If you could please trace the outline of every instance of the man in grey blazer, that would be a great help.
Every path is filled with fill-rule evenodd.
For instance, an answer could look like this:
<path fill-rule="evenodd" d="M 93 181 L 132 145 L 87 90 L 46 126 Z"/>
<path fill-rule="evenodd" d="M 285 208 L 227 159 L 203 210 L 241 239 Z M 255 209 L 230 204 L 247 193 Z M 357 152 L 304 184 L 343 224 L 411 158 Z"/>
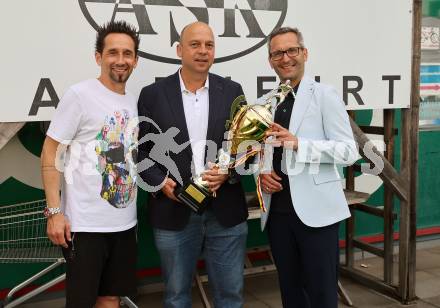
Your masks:
<path fill-rule="evenodd" d="M 349 121 L 343 102 L 332 87 L 318 83 L 303 74 L 308 55 L 301 32 L 297 28 L 284 27 L 273 31 L 269 37 L 268 43 L 270 64 L 277 74 L 281 83 L 289 80 L 294 90 L 278 108 L 275 113 L 275 123 L 268 135 L 272 136 L 267 143 L 274 146 L 272 151 L 266 151 L 264 165 L 273 167 L 262 171 L 260 175 L 260 183 L 266 211 L 262 213 L 262 228 L 267 227 L 269 239 L 276 266 L 278 270 L 283 307 L 316 308 L 337 308 L 337 289 L 339 253 L 338 244 L 338 233 L 339 221 L 346 219 L 350 214 L 337 170 L 337 164 L 350 165 L 359 157 Z"/>

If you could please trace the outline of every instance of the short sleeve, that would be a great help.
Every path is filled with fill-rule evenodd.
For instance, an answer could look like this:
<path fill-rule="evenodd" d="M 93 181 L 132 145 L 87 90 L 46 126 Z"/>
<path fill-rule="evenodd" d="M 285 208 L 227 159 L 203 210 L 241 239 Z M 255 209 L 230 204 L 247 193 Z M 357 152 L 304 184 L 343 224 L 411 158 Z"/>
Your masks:
<path fill-rule="evenodd" d="M 63 144 L 69 145 L 74 138 L 77 133 L 80 124 L 82 113 L 81 107 L 79 103 L 79 98 L 77 94 L 71 89 L 69 89 L 62 98 L 59 103 L 51 121 L 49 128 L 46 135 Z"/>

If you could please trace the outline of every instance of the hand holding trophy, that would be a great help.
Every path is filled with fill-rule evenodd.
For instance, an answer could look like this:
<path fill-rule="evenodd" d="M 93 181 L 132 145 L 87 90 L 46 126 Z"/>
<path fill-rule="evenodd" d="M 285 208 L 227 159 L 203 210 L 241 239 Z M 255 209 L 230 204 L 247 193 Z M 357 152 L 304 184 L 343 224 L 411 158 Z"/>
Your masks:
<path fill-rule="evenodd" d="M 246 162 L 247 159 L 259 153 L 259 150 L 247 149 L 241 152 L 240 144 L 243 142 L 253 141 L 261 143 L 265 141 L 267 132 L 273 123 L 275 111 L 280 103 L 282 103 L 290 92 L 294 93 L 289 80 L 285 83 L 281 83 L 278 88 L 268 95 L 263 104 L 247 105 L 244 95 L 237 97 L 232 104 L 231 111 L 231 119 L 227 121 L 226 126 L 228 130 L 228 150 L 220 149 L 218 153 L 218 158 L 214 168 L 219 169 L 219 172 L 228 173 L 228 171 Z M 176 191 L 176 197 L 184 204 L 188 206 L 198 214 L 202 214 L 211 198 L 215 197 L 215 193 L 211 192 L 207 182 L 202 179 L 202 175 L 192 177 L 190 182 Z"/>

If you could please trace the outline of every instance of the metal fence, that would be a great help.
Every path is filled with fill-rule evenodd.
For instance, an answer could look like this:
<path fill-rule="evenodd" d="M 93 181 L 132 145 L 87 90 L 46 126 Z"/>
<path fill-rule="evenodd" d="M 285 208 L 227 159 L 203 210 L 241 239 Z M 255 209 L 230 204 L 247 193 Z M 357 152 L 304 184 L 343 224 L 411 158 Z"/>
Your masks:
<path fill-rule="evenodd" d="M 29 202 L 0 207 L 0 263 L 49 263 L 50 265 L 10 290 L 2 304 L 4 308 L 12 308 L 17 306 L 48 289 L 56 284 L 65 280 L 66 275 L 62 274 L 46 283 L 19 297 L 13 298 L 17 292 L 30 285 L 36 280 L 52 271 L 65 263 L 61 248 L 51 243 L 46 234 L 46 227 L 47 221 L 43 214 L 46 203 L 45 199 L 37 201 Z M 130 308 L 138 308 L 128 297 L 123 297 L 120 302 Z"/>
<path fill-rule="evenodd" d="M 65 262 L 60 248 L 51 243 L 46 234 L 46 220 L 43 214 L 46 204 L 45 200 L 40 200 L 29 202 L 0 207 L 0 263 L 51 263 L 50 265 L 20 284 L 10 290 L 3 302 L 4 308 L 10 308 L 15 307 L 33 297 L 41 293 L 65 279 L 65 273 L 36 288 L 20 297 L 14 299 L 14 295 L 19 291 L 33 283 L 34 281 L 50 272 L 61 265 Z"/>

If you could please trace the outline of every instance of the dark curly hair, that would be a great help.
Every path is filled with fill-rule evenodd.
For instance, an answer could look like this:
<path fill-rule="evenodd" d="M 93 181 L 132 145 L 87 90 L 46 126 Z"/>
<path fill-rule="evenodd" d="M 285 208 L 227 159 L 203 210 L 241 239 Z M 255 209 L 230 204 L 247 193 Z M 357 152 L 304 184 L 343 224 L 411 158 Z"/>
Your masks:
<path fill-rule="evenodd" d="M 137 55 L 139 47 L 140 40 L 139 35 L 137 30 L 134 26 L 130 24 L 125 21 L 112 21 L 114 22 L 109 22 L 98 28 L 97 33 L 95 47 L 95 51 L 98 53 L 102 53 L 104 49 L 104 41 L 107 35 L 114 33 L 120 33 L 125 34 L 131 37 L 134 43 L 135 47 L 135 54 Z"/>

